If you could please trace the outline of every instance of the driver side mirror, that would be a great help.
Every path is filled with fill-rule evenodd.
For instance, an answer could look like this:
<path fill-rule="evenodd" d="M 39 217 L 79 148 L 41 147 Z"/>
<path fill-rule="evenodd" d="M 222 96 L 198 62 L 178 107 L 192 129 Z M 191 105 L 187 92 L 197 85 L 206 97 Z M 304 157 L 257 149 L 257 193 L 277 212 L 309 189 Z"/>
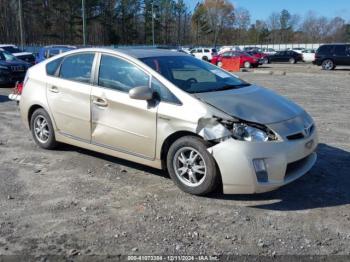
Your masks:
<path fill-rule="evenodd" d="M 154 93 L 154 91 L 150 88 L 147 86 L 139 86 L 141 87 L 136 87 L 130 90 L 129 93 L 129 97 L 133 99 L 140 100 L 145 100 L 147 101 L 153 99 Z"/>

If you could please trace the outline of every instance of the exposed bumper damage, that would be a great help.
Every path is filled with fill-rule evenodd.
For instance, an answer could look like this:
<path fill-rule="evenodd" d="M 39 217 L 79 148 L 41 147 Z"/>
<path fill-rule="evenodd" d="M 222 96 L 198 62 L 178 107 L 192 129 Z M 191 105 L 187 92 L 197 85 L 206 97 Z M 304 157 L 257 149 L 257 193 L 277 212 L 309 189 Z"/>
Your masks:
<path fill-rule="evenodd" d="M 197 134 L 204 138 L 204 140 L 211 141 L 231 136 L 232 134 L 224 125 L 220 123 L 218 119 L 214 118 L 200 118 L 198 122 L 197 131 L 196 129 Z"/>
<path fill-rule="evenodd" d="M 290 141 L 286 137 L 287 133 L 279 134 L 268 139 L 272 141 L 259 142 L 249 141 L 243 141 L 236 138 L 234 131 L 230 127 L 235 125 L 234 121 L 215 118 L 211 118 L 201 119 L 198 124 L 197 133 L 210 143 L 208 150 L 213 156 L 217 163 L 220 171 L 223 184 L 223 190 L 225 194 L 247 194 L 267 192 L 276 189 L 289 183 L 299 178 L 308 172 L 316 162 L 317 156 L 315 152 L 318 142 L 317 132 L 315 127 L 312 131 L 306 138 Z M 277 125 L 271 125 L 274 127 L 281 125 L 284 129 L 287 123 L 283 122 Z"/>

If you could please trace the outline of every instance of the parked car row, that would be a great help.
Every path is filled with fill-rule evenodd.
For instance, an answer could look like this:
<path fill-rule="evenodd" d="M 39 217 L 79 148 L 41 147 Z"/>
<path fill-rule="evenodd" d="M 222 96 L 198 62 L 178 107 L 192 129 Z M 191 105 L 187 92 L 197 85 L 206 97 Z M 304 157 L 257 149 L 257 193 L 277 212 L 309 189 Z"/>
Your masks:
<path fill-rule="evenodd" d="M 35 57 L 33 53 L 28 52 L 24 52 L 17 47 L 18 46 L 12 45 L 3 44 L 1 45 L 0 46 L 0 50 L 2 50 L 12 54 L 19 59 L 20 59 L 29 63 L 34 64 L 35 62 Z"/>
<path fill-rule="evenodd" d="M 228 51 L 218 55 L 214 56 L 212 60 L 211 59 L 211 63 L 220 67 L 222 67 L 223 63 L 222 62 L 223 58 L 228 59 L 235 59 L 240 58 L 240 67 L 243 68 L 249 68 L 253 67 L 255 68 L 259 66 L 260 65 L 264 64 L 265 60 L 262 58 L 257 57 L 245 52 L 235 51 Z"/>
<path fill-rule="evenodd" d="M 77 48 L 75 46 L 61 45 L 54 45 L 46 46 L 42 47 L 36 55 L 32 53 L 28 52 L 24 52 L 19 48 L 15 45 L 3 44 L 0 47 L 0 85 L 13 85 L 18 82 L 22 82 L 25 76 L 27 69 L 33 65 L 41 62 L 49 58 L 54 56 Z"/>

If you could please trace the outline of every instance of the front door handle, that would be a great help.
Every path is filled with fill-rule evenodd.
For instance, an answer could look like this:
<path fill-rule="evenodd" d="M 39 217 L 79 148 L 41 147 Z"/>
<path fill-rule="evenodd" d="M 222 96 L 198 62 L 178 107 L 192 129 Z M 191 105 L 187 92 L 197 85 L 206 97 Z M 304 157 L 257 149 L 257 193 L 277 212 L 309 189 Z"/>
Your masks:
<path fill-rule="evenodd" d="M 94 97 L 92 103 L 93 101 L 93 105 L 94 104 L 101 107 L 107 107 L 108 105 L 108 103 L 106 99 L 98 97 Z"/>
<path fill-rule="evenodd" d="M 50 92 L 55 93 L 59 93 L 58 87 L 56 86 L 51 86 L 49 89 Z"/>

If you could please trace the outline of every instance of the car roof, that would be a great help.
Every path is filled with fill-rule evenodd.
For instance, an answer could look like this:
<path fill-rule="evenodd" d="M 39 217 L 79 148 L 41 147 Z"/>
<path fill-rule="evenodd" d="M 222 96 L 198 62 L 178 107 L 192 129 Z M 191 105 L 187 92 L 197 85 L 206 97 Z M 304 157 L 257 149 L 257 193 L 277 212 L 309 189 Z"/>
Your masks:
<path fill-rule="evenodd" d="M 71 48 L 75 49 L 76 47 L 77 46 L 65 45 L 48 45 L 43 47 L 44 48 L 48 48 L 46 49 L 51 48 Z"/>
<path fill-rule="evenodd" d="M 116 49 L 112 49 L 118 52 L 120 52 L 138 59 L 150 57 L 172 56 L 189 56 L 188 54 L 180 52 L 167 50 L 161 49 L 140 49 L 134 48 L 136 49 L 123 48 L 120 48 Z"/>
<path fill-rule="evenodd" d="M 324 44 L 319 47 L 324 46 L 333 46 L 346 45 L 350 45 L 350 43 L 334 43 L 330 44 Z"/>
<path fill-rule="evenodd" d="M 8 46 L 14 47 L 18 47 L 16 45 L 10 44 L 0 44 L 0 47 L 10 47 Z"/>

